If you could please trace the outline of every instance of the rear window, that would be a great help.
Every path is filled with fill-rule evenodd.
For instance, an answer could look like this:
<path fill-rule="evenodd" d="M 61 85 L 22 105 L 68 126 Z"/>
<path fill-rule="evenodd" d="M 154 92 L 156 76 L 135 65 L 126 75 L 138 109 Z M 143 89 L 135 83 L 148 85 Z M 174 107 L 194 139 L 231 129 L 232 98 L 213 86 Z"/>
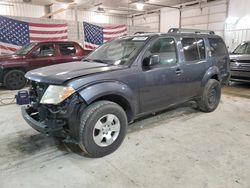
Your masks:
<path fill-rule="evenodd" d="M 224 55 L 228 53 L 227 50 L 227 49 L 224 42 L 221 38 L 208 38 L 208 39 L 211 49 L 212 56 L 220 56 Z"/>
<path fill-rule="evenodd" d="M 75 55 L 76 51 L 74 44 L 59 44 L 59 48 L 61 55 Z"/>

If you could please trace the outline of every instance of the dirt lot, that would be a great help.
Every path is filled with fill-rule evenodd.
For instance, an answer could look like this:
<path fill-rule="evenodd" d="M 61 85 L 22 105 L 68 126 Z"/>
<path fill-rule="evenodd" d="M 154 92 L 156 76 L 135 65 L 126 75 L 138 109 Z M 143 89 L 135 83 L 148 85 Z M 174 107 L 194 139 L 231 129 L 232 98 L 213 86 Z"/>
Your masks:
<path fill-rule="evenodd" d="M 20 113 L 20 107 L 15 104 L 0 106 L 0 188 L 26 187 L 24 188 L 44 187 L 151 187 L 160 187 L 181 188 L 185 187 L 200 188 L 204 187 L 215 188 L 236 188 L 241 187 L 250 188 L 250 85 L 244 84 L 237 84 L 223 89 L 223 96 L 219 107 L 214 113 L 202 113 L 193 109 L 191 104 L 186 104 L 174 109 L 170 109 L 162 113 L 144 118 L 132 124 L 129 128 L 127 136 L 121 147 L 111 155 L 98 159 L 86 158 L 79 148 L 70 144 L 66 144 L 40 134 L 28 126 L 23 120 Z M 3 88 L 0 92 L 0 99 L 8 97 L 5 103 L 10 102 L 14 92 L 7 92 Z"/>

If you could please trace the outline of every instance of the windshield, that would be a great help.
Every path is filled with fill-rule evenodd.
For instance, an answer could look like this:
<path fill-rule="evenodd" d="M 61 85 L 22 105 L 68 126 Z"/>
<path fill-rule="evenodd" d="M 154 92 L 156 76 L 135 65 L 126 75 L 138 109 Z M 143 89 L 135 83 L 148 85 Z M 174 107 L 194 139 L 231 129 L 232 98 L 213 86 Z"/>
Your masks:
<path fill-rule="evenodd" d="M 235 49 L 233 53 L 236 54 L 249 54 L 250 52 L 250 45 L 247 43 L 243 43 L 241 44 Z"/>
<path fill-rule="evenodd" d="M 19 49 L 15 52 L 13 53 L 16 55 L 25 55 L 37 44 L 35 43 L 30 43 L 26 45 Z"/>
<path fill-rule="evenodd" d="M 128 64 L 130 61 L 144 44 L 148 37 L 127 37 L 125 38 L 121 38 L 113 40 L 109 42 L 105 43 L 93 52 L 85 59 L 82 60 L 85 60 L 90 61 L 94 61 L 107 64 L 113 64 L 117 65 L 122 64 Z"/>

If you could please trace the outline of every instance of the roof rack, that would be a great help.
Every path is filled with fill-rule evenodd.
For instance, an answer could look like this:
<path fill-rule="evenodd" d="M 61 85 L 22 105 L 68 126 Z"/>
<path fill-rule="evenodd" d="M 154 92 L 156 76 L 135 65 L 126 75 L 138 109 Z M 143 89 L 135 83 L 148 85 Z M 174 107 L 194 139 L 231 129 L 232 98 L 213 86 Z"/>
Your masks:
<path fill-rule="evenodd" d="M 176 28 L 170 28 L 168 32 L 169 33 L 188 33 L 203 34 L 209 34 L 214 35 L 215 33 L 214 31 L 208 30 L 192 29 Z"/>
<path fill-rule="evenodd" d="M 146 34 L 151 32 L 147 32 L 139 31 L 140 32 L 135 32 L 134 35 L 141 34 Z"/>

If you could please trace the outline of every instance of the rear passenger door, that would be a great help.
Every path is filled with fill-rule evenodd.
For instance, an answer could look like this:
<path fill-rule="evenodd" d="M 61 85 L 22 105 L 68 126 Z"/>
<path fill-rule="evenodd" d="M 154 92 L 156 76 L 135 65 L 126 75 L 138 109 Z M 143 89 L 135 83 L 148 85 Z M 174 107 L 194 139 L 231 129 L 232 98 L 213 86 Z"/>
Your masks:
<path fill-rule="evenodd" d="M 62 63 L 75 61 L 79 59 L 78 58 L 76 54 L 76 48 L 74 44 L 72 43 L 60 43 L 58 44 L 58 48 L 60 55 L 60 59 L 59 57 L 58 63 Z"/>
<path fill-rule="evenodd" d="M 209 66 L 206 62 L 206 55 L 205 40 L 202 38 L 189 38 L 183 37 L 185 38 L 181 38 L 181 42 L 183 50 L 184 61 L 181 68 L 183 70 L 183 74 L 181 78 L 182 79 L 181 84 L 183 89 L 181 93 L 180 92 L 180 96 L 183 100 L 187 100 L 192 98 L 196 96 L 201 89 L 201 81 L 206 71 Z"/>

